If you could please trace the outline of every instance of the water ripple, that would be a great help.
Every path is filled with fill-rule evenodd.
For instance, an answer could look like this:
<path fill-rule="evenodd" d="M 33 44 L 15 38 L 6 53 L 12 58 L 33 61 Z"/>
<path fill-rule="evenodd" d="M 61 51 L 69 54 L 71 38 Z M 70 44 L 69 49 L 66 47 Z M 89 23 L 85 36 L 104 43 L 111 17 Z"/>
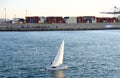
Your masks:
<path fill-rule="evenodd" d="M 119 35 L 120 30 L 101 30 L 99 31 L 58 31 L 38 32 L 0 32 L 0 78 L 119 78 L 120 76 L 120 43 L 120 33 Z M 54 58 L 57 52 L 62 39 L 65 39 L 65 47 L 64 64 L 69 66 L 70 67 L 66 70 L 54 71 L 46 71 L 46 67 L 50 66 L 50 63 Z"/>

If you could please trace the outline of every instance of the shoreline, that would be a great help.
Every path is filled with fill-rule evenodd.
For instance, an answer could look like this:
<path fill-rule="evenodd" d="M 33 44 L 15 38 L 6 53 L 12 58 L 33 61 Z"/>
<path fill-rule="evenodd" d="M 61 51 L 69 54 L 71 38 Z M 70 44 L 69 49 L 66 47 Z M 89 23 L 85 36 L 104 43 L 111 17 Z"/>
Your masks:
<path fill-rule="evenodd" d="M 0 31 L 66 31 L 67 29 L 67 31 L 82 30 L 108 30 L 112 29 L 110 30 L 115 29 L 120 29 L 120 22 L 118 23 L 85 23 L 71 24 L 30 24 L 32 23 L 26 24 L 12 24 L 4 23 L 0 24 Z"/>

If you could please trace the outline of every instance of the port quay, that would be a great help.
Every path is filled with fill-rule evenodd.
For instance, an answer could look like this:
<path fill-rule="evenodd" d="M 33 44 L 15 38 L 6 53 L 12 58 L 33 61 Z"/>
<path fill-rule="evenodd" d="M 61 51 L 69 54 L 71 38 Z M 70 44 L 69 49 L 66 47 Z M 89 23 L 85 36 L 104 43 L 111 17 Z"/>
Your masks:
<path fill-rule="evenodd" d="M 55 30 L 53 31 L 58 30 L 99 30 L 114 29 L 120 29 L 120 20 L 119 18 L 111 17 L 113 18 L 109 17 L 101 17 L 89 16 L 69 17 L 44 17 L 32 16 L 29 16 L 25 17 L 25 19 L 19 18 L 13 18 L 13 20 L 5 21 L 7 20 L 0 22 L 0 31 L 50 31 Z"/>
<path fill-rule="evenodd" d="M 60 30 L 100 30 L 115 29 L 120 29 L 120 23 L 92 23 L 78 24 L 4 24 L 6 23 L 2 24 L 4 23 L 0 24 L 0 31 L 45 31 Z"/>

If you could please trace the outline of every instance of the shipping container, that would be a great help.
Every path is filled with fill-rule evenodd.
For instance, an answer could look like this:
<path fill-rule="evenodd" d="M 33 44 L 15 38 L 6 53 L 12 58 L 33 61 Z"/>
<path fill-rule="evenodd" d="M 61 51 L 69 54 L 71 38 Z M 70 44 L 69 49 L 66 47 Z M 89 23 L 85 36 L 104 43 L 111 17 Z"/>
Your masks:
<path fill-rule="evenodd" d="M 46 23 L 64 23 L 65 22 L 63 17 L 46 17 L 45 22 Z"/>
<path fill-rule="evenodd" d="M 70 24 L 74 23 L 77 23 L 77 17 L 64 17 L 65 21 L 65 23 L 72 23 Z"/>
<path fill-rule="evenodd" d="M 119 22 L 118 18 L 114 17 L 110 19 L 110 22 L 115 22 L 113 23 L 118 22 Z"/>
<path fill-rule="evenodd" d="M 55 17 L 56 21 L 56 23 L 65 23 L 65 21 L 63 17 Z"/>
<path fill-rule="evenodd" d="M 41 16 L 43 17 L 38 17 L 40 18 L 39 23 L 45 23 L 45 17 Z"/>
<path fill-rule="evenodd" d="M 97 23 L 101 23 L 105 22 L 103 18 L 97 17 L 96 20 L 97 18 Z"/>
<path fill-rule="evenodd" d="M 46 23 L 55 23 L 55 18 L 53 17 L 46 17 L 45 22 Z"/>
<path fill-rule="evenodd" d="M 77 19 L 77 23 L 96 23 L 96 21 L 95 16 L 78 16 Z"/>
<path fill-rule="evenodd" d="M 82 17 L 80 16 L 78 17 L 77 18 L 77 23 L 83 23 Z"/>
<path fill-rule="evenodd" d="M 113 17 L 114 18 L 106 17 L 96 17 L 97 23 L 109 23 L 118 22 L 118 19 Z"/>
<path fill-rule="evenodd" d="M 39 23 L 40 19 L 38 16 L 34 16 L 30 17 L 26 17 L 26 23 Z"/>
<path fill-rule="evenodd" d="M 82 19 L 83 23 L 91 23 L 95 22 L 95 16 L 83 16 Z"/>

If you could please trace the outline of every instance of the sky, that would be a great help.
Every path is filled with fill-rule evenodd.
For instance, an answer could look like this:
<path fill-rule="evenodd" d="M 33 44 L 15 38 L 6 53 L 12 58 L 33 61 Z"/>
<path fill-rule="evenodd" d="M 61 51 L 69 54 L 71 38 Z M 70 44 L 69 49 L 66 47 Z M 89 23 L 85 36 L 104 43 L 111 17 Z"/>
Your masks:
<path fill-rule="evenodd" d="M 112 15 L 108 15 L 99 13 L 107 10 L 110 10 L 108 9 L 113 8 L 115 6 L 120 7 L 120 0 L 0 0 L 0 18 L 5 18 L 5 7 L 6 9 L 6 18 L 10 18 L 9 19 L 16 17 L 20 17 L 25 18 L 26 14 L 28 16 L 90 16 L 103 17 L 114 16 Z"/>

